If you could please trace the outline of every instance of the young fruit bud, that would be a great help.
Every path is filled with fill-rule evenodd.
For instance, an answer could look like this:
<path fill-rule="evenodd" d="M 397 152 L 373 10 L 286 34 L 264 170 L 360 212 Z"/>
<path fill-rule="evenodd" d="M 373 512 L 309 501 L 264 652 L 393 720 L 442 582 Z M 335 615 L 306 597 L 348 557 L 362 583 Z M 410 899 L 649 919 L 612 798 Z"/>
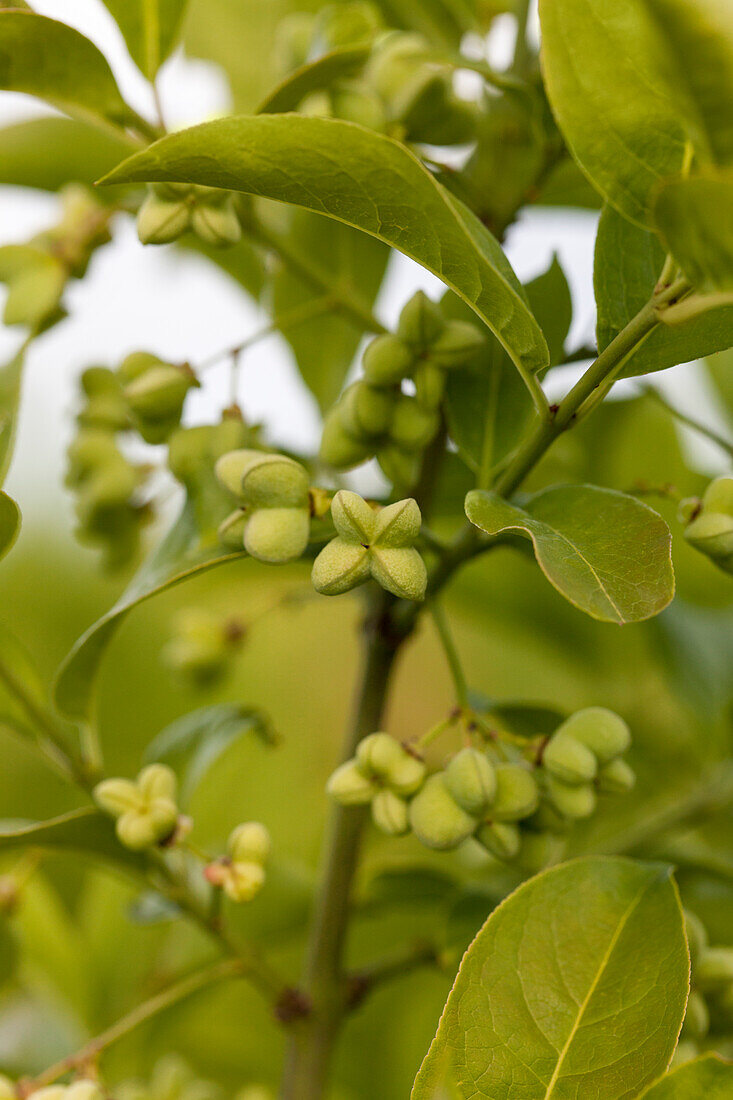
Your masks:
<path fill-rule="evenodd" d="M 722 513 L 703 510 L 698 517 L 691 522 L 684 531 L 684 538 L 698 550 L 705 554 L 716 562 L 726 564 L 733 555 L 733 517 Z"/>
<path fill-rule="evenodd" d="M 314 561 L 311 577 L 313 585 L 317 592 L 326 595 L 337 595 L 342 594 L 367 581 L 371 575 L 369 550 L 361 545 L 346 541 L 340 537 L 332 540 L 322 549 Z"/>
<path fill-rule="evenodd" d="M 108 779 L 95 786 L 94 796 L 97 803 L 103 810 L 117 819 L 116 832 L 122 844 L 134 850 L 142 850 L 167 840 L 174 833 L 178 819 L 176 800 L 177 781 L 174 772 L 164 764 L 153 764 L 141 771 L 135 783 L 122 779 Z"/>
<path fill-rule="evenodd" d="M 366 775 L 354 760 L 350 760 L 341 765 L 329 778 L 326 789 L 328 794 L 333 800 L 342 805 L 361 805 L 370 803 L 378 789 L 372 778 Z"/>
<path fill-rule="evenodd" d="M 468 813 L 480 817 L 487 809 L 496 794 L 497 782 L 495 769 L 485 754 L 475 749 L 468 747 L 460 751 L 450 762 L 445 770 L 444 781 L 447 789 L 458 805 Z"/>
<path fill-rule="evenodd" d="M 280 564 L 295 560 L 301 556 L 307 546 L 310 530 L 310 514 L 308 509 L 302 508 L 286 507 L 278 508 L 268 507 L 255 510 L 247 520 L 244 531 L 244 547 L 249 554 L 258 560 L 272 564 Z"/>
<path fill-rule="evenodd" d="M 463 366 L 468 363 L 485 344 L 485 336 L 477 326 L 469 322 L 459 321 L 448 321 L 444 330 L 430 348 L 430 361 L 443 369 L 451 369 Z"/>
<path fill-rule="evenodd" d="M 597 772 L 597 762 L 594 753 L 586 746 L 568 734 L 561 732 L 554 735 L 547 744 L 542 755 L 542 763 L 549 773 L 566 784 L 584 784 L 594 779 Z"/>
<path fill-rule="evenodd" d="M 253 899 L 262 888 L 265 881 L 265 871 L 263 866 L 260 862 L 250 861 L 237 861 L 221 860 L 209 865 L 205 870 L 205 876 L 212 885 L 222 888 L 230 899 L 237 903 L 247 902 Z"/>
<path fill-rule="evenodd" d="M 574 714 L 561 725 L 555 736 L 561 733 L 571 737 L 587 747 L 596 757 L 599 765 L 604 765 L 627 750 L 632 742 L 628 726 L 621 717 L 606 708 L 598 707 L 589 707 Z"/>
<path fill-rule="evenodd" d="M 229 837 L 227 846 L 228 854 L 234 862 L 252 862 L 264 865 L 267 861 L 271 850 L 271 842 L 269 833 L 266 827 L 258 822 L 247 822 L 239 825 L 233 830 Z"/>
<path fill-rule="evenodd" d="M 377 436 L 387 431 L 392 420 L 395 404 L 395 395 L 391 390 L 376 387 L 363 380 L 353 386 L 353 408 L 356 421 L 362 433 L 366 435 Z"/>
<path fill-rule="evenodd" d="M 708 946 L 708 937 L 704 924 L 697 915 L 688 910 L 684 910 L 685 930 L 693 968 L 695 967 L 698 959 Z"/>
<path fill-rule="evenodd" d="M 191 370 L 187 366 L 161 365 L 153 367 L 125 386 L 123 393 L 134 415 L 145 421 L 155 421 L 179 419 L 186 394 L 193 387 L 198 387 L 199 383 Z"/>
<path fill-rule="evenodd" d="M 700 991 L 694 990 L 689 995 L 683 1028 L 683 1034 L 698 1038 L 702 1038 L 708 1033 L 710 1025 L 710 1016 L 706 1001 Z"/>
<path fill-rule="evenodd" d="M 537 807 L 539 796 L 537 784 L 533 775 L 526 767 L 520 764 L 503 763 L 496 766 L 496 775 L 497 787 L 491 810 L 491 819 L 498 821 L 519 821 L 531 815 Z"/>
<path fill-rule="evenodd" d="M 626 793 L 634 787 L 637 778 L 633 770 L 622 758 L 616 758 L 601 768 L 598 774 L 597 785 L 599 791 L 606 793 L 619 794 Z"/>
<path fill-rule="evenodd" d="M 733 982 L 733 947 L 722 946 L 720 947 L 707 947 L 700 953 L 695 972 L 695 983 L 703 991 L 709 991 L 721 990 Z"/>
<path fill-rule="evenodd" d="M 377 732 L 369 735 L 360 741 L 356 750 L 356 759 L 359 766 L 366 775 L 372 776 L 384 782 L 388 781 L 392 769 L 401 764 L 406 753 L 398 741 L 388 734 L 383 732 Z"/>
<path fill-rule="evenodd" d="M 702 501 L 704 511 L 727 515 L 733 518 L 733 476 L 722 476 L 713 480 L 708 486 L 703 495 Z"/>
<path fill-rule="evenodd" d="M 589 817 L 594 811 L 596 807 L 596 795 L 592 784 L 568 784 L 552 776 L 548 776 L 547 783 L 547 790 L 549 798 L 562 815 L 573 820 Z"/>
<path fill-rule="evenodd" d="M 374 823 L 380 830 L 388 835 L 395 836 L 403 835 L 409 830 L 408 815 L 408 807 L 406 801 L 387 788 L 378 792 L 372 801 L 371 810 Z"/>
<path fill-rule="evenodd" d="M 415 353 L 402 338 L 392 334 L 383 334 L 375 338 L 364 351 L 363 360 L 364 379 L 371 385 L 378 387 L 388 387 L 397 386 L 405 378 L 411 375 L 415 361 Z"/>
<path fill-rule="evenodd" d="M 438 304 L 433 301 L 422 291 L 418 291 L 404 306 L 399 319 L 397 332 L 399 337 L 412 348 L 420 352 L 430 349 L 445 330 L 445 321 Z"/>
<path fill-rule="evenodd" d="M 371 575 L 385 590 L 402 599 L 419 602 L 425 598 L 427 583 L 427 573 L 425 565 L 418 551 L 414 548 L 383 548 L 377 544 L 372 547 L 369 554 Z"/>
<path fill-rule="evenodd" d="M 414 372 L 415 398 L 419 405 L 426 410 L 435 410 L 439 408 L 445 392 L 446 376 L 442 368 L 429 361 L 424 361 L 419 363 Z"/>
<path fill-rule="evenodd" d="M 403 749 L 401 759 L 393 763 L 389 768 L 387 780 L 389 787 L 397 794 L 403 796 L 410 796 L 416 793 L 424 783 L 426 771 L 424 763 L 407 751 Z"/>
<path fill-rule="evenodd" d="M 190 227 L 190 206 L 185 202 L 164 200 L 150 190 L 139 210 L 137 217 L 137 230 L 140 243 L 158 245 L 170 243 L 176 240 Z"/>
<path fill-rule="evenodd" d="M 395 402 L 390 431 L 390 440 L 401 449 L 407 451 L 419 451 L 425 448 L 435 436 L 440 424 L 440 418 L 435 409 L 426 408 L 418 402 L 416 398 L 404 394 L 399 396 Z"/>
<path fill-rule="evenodd" d="M 416 481 L 420 466 L 420 452 L 406 451 L 391 442 L 380 447 L 377 456 L 380 467 L 387 478 L 393 485 L 403 487 L 412 486 Z"/>
<path fill-rule="evenodd" d="M 409 823 L 418 840 L 427 847 L 439 850 L 447 850 L 455 847 L 470 836 L 475 830 L 478 820 L 468 814 L 457 804 L 448 791 L 440 773 L 429 777 L 409 804 Z"/>
<path fill-rule="evenodd" d="M 241 238 L 241 226 L 233 203 L 230 198 L 218 204 L 197 203 L 191 213 L 191 228 L 201 240 L 215 247 L 223 247 L 236 244 Z"/>
<path fill-rule="evenodd" d="M 476 839 L 496 858 L 502 861 L 510 861 L 516 858 L 520 851 L 521 845 L 521 834 L 517 825 L 509 823 L 489 822 L 481 825 L 476 834 Z"/>
<path fill-rule="evenodd" d="M 373 541 L 377 525 L 377 514 L 361 496 L 349 490 L 339 490 L 333 498 L 331 505 L 331 513 L 334 525 L 338 534 L 343 540 L 367 546 Z"/>
<path fill-rule="evenodd" d="M 422 516 L 417 502 L 412 498 L 407 498 L 382 508 L 376 515 L 376 520 L 373 532 L 373 541 L 381 547 L 399 548 L 411 545 L 419 536 L 422 523 Z"/>
<path fill-rule="evenodd" d="M 309 508 L 308 492 L 309 480 L 307 472 L 301 464 L 283 455 L 255 452 L 257 459 L 251 461 L 242 474 L 242 498 L 245 504 L 253 509 L 272 507 L 277 508 Z"/>
<path fill-rule="evenodd" d="M 235 551 L 241 551 L 244 546 L 244 535 L 248 519 L 246 511 L 242 509 L 237 509 L 220 524 L 217 533 L 219 539 L 223 546 Z"/>
<path fill-rule="evenodd" d="M 323 463 L 336 469 L 350 469 L 363 463 L 373 456 L 374 451 L 369 442 L 356 438 L 347 432 L 342 422 L 340 406 L 336 404 L 325 417 L 319 453 L 319 457 Z"/>

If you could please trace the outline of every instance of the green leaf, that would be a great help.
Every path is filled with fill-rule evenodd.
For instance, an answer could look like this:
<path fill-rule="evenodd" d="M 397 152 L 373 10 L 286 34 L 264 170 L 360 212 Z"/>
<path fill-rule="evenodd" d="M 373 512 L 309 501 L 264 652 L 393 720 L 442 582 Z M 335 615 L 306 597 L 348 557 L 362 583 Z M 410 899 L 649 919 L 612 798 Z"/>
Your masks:
<path fill-rule="evenodd" d="M 90 40 L 66 24 L 31 12 L 17 11 L 0 11 L 0 89 L 22 92 L 42 98 L 63 112 L 104 128 L 125 126 L 137 120 L 135 114 L 122 98 L 108 63 L 102 54 Z"/>
<path fill-rule="evenodd" d="M 109 133 L 103 132 L 77 120 L 54 116 L 23 120 L 0 130 L 0 184 L 35 188 L 55 192 L 72 181 L 91 184 L 129 152 L 129 143 Z M 104 192 L 98 192 L 103 199 Z"/>
<path fill-rule="evenodd" d="M 130 611 L 144 601 L 190 578 L 221 564 L 240 558 L 241 554 L 225 550 L 212 537 L 202 538 L 193 503 L 189 499 L 177 521 L 165 539 L 136 575 L 118 602 L 81 637 L 67 656 L 59 669 L 54 692 L 57 707 L 65 716 L 81 721 L 90 719 L 93 704 L 94 682 L 106 648 Z"/>
<path fill-rule="evenodd" d="M 286 240 L 297 252 L 309 256 L 314 266 L 321 268 L 324 279 L 361 300 L 367 308 L 372 304 L 381 285 L 390 251 L 379 241 L 346 225 L 296 208 Z M 282 334 L 293 350 L 302 376 L 323 412 L 332 406 L 338 396 L 364 331 L 348 316 L 331 311 L 286 329 Z M 324 294 L 282 265 L 273 278 L 273 316 L 279 316 Z"/>
<path fill-rule="evenodd" d="M 437 46 L 457 48 L 464 34 L 478 29 L 477 8 L 476 0 L 422 0 L 419 4 L 411 0 L 377 0 L 378 5 L 382 10 L 389 25 L 419 32 L 423 34 Z"/>
<path fill-rule="evenodd" d="M 313 92 L 330 88 L 333 83 L 356 75 L 363 67 L 371 52 L 371 47 L 366 45 L 357 45 L 336 49 L 299 68 L 285 78 L 267 97 L 259 106 L 256 113 L 279 113 L 295 111 L 305 97 Z"/>
<path fill-rule="evenodd" d="M 674 1070 L 641 1094 L 645 1100 L 722 1100 L 728 1100 L 733 1094 L 733 1064 L 724 1061 L 715 1054 L 706 1054 Z"/>
<path fill-rule="evenodd" d="M 594 280 L 598 319 L 597 324 L 598 350 L 602 351 L 650 299 L 664 263 L 665 253 L 655 234 L 631 223 L 607 205 L 602 214 L 596 238 Z M 730 344 L 733 331 L 733 306 L 719 308 L 674 326 L 661 324 L 653 330 L 626 363 L 619 377 L 630 377 L 660 370 L 726 349 Z"/>
<path fill-rule="evenodd" d="M 667 181 L 657 194 L 654 206 L 654 220 L 665 244 L 696 289 L 704 292 L 733 291 L 733 172 L 721 173 L 694 176 Z M 733 342 L 733 325 L 728 330 L 729 342 Z"/>
<path fill-rule="evenodd" d="M 50 851 L 61 851 L 77 853 L 111 863 L 128 872 L 143 873 L 146 865 L 144 857 L 127 849 L 117 841 L 113 821 L 92 807 L 69 812 L 42 822 L 24 822 L 0 821 L 0 854 L 19 849 L 34 848 Z"/>
<path fill-rule="evenodd" d="M 16 502 L 5 493 L 0 490 L 0 559 L 9 552 L 16 540 L 21 524 L 21 512 Z"/>
<path fill-rule="evenodd" d="M 175 46 L 187 0 L 104 0 L 105 5 L 119 26 L 130 54 L 140 70 L 150 81 L 154 80 L 158 70 Z"/>
<path fill-rule="evenodd" d="M 466 497 L 466 513 L 470 521 L 490 536 L 512 530 L 531 540 L 538 563 L 552 585 L 569 601 L 594 618 L 621 624 L 640 621 L 656 615 L 670 602 L 674 594 L 674 579 L 671 560 L 671 536 L 665 521 L 643 502 L 619 492 L 586 485 L 549 488 L 529 498 L 521 509 L 494 493 L 474 490 Z"/>
<path fill-rule="evenodd" d="M 569 146 L 594 186 L 623 214 L 643 225 L 649 224 L 651 194 L 661 180 L 680 173 L 689 142 L 701 162 L 729 163 L 733 156 L 733 19 L 728 8 L 716 0 L 624 0 L 623 4 L 609 4 L 604 0 L 540 0 L 543 67 L 550 103 Z"/>
<path fill-rule="evenodd" d="M 474 356 L 466 368 L 449 373 L 446 395 L 446 413 L 450 434 L 465 462 L 477 473 L 487 464 L 490 468 L 516 446 L 535 412 L 532 400 L 509 358 L 497 341 L 490 339 Z M 547 340 L 552 364 L 562 361 L 564 342 L 571 322 L 572 308 L 568 284 L 555 256 L 547 271 L 525 285 L 527 297 Z M 454 319 L 471 320 L 471 311 L 453 295 L 447 295 L 443 302 L 445 312 Z"/>
<path fill-rule="evenodd" d="M 668 1066 L 684 1014 L 689 984 L 689 963 L 679 899 L 668 868 L 621 859 L 596 857 L 571 861 L 528 880 L 495 910 L 466 953 L 434 1039 L 412 1090 L 412 1100 L 432 1100 L 446 1073 L 454 1079 L 464 1100 L 504 1100 L 514 1096 L 550 1100 L 629 1100 Z"/>
<path fill-rule="evenodd" d="M 549 359 L 544 338 L 528 307 L 522 290 L 499 244 L 470 212 L 444 190 L 410 151 L 392 139 L 343 121 L 285 115 L 221 119 L 170 135 L 131 158 L 104 179 L 108 183 L 173 180 L 211 185 L 263 196 L 310 209 L 367 232 L 411 257 L 443 280 L 484 320 L 519 366 L 528 371 L 542 369 Z"/>
<path fill-rule="evenodd" d="M 184 796 L 189 797 L 216 760 L 243 736 L 253 734 L 269 745 L 277 743 L 277 737 L 266 715 L 259 710 L 236 703 L 214 705 L 198 709 L 177 719 L 164 728 L 145 749 L 145 762 L 163 761 L 182 773 Z"/>
<path fill-rule="evenodd" d="M 21 384 L 25 348 L 22 348 L 9 363 L 0 369 L 0 487 L 3 484 L 11 461 L 20 398 Z"/>

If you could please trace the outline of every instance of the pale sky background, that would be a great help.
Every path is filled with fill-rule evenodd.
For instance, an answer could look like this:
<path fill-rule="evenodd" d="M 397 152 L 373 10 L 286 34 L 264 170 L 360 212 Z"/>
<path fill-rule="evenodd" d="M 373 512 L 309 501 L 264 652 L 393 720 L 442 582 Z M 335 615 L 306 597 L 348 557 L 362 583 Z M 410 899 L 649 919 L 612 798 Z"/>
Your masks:
<path fill-rule="evenodd" d="M 83 282 L 72 281 L 65 297 L 71 316 L 35 343 L 28 358 L 17 450 L 6 488 L 19 499 L 27 521 L 44 512 L 54 519 L 71 508 L 69 497 L 59 497 L 65 450 L 72 432 L 78 373 L 91 363 L 116 364 L 127 352 L 144 348 L 173 359 L 187 359 L 195 364 L 261 327 L 265 318 L 219 270 L 196 256 L 139 244 L 131 220 L 119 220 L 113 242 L 98 252 Z M 569 346 L 593 340 L 592 257 L 596 218 L 591 212 L 539 211 L 528 212 L 509 232 L 505 251 L 522 281 L 544 270 L 556 250 L 570 282 L 576 308 Z M 315 404 L 299 378 L 286 345 L 276 337 L 260 343 L 244 358 L 238 397 L 248 419 L 267 422 L 270 439 L 296 447 L 314 448 L 319 434 Z M 227 84 L 216 66 L 177 54 L 165 65 L 160 77 L 160 92 L 168 125 L 179 128 L 228 111 Z M 35 0 L 36 11 L 68 22 L 91 38 L 105 52 L 126 98 L 141 112 L 150 114 L 149 88 L 127 55 L 119 32 L 100 0 Z M 0 188 L 0 243 L 21 242 L 56 219 L 55 196 L 14 188 Z M 694 364 L 651 376 L 674 401 L 719 427 L 720 420 L 704 376 Z M 396 255 L 377 304 L 377 314 L 390 325 L 406 299 L 418 287 L 437 293 L 441 284 L 416 264 Z M 228 367 L 207 370 L 205 387 L 188 398 L 186 420 L 204 422 L 226 403 Z M 23 95 L 0 93 L 0 126 L 49 111 L 46 106 Z M 513 30 L 509 19 L 500 20 L 490 43 L 490 58 L 499 65 L 511 49 Z M 712 473 L 720 470 L 720 453 L 688 435 L 696 462 Z M 10 357 L 19 342 L 19 330 L 0 329 L 0 362 Z M 553 395 L 566 389 L 580 368 L 570 367 L 555 373 L 547 386 Z M 0 310 L 6 292 L 0 286 Z"/>

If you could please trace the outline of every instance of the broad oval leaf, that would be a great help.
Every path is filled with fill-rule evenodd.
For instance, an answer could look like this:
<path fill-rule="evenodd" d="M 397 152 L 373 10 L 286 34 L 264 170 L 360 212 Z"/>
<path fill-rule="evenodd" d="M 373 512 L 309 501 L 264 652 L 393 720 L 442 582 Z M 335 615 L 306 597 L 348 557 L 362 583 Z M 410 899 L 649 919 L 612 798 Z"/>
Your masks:
<path fill-rule="evenodd" d="M 6 555 L 15 543 L 21 524 L 21 515 L 19 507 L 13 499 L 0 490 L 0 558 Z"/>
<path fill-rule="evenodd" d="M 192 504 L 188 500 L 182 513 L 165 539 L 136 575 L 118 602 L 79 639 L 60 667 L 54 689 L 54 698 L 59 711 L 68 717 L 80 721 L 88 720 L 91 716 L 96 675 L 108 644 L 131 610 L 144 601 L 192 577 L 223 563 L 240 558 L 244 555 L 223 549 L 215 540 L 202 539 Z"/>
<path fill-rule="evenodd" d="M 695 288 L 708 293 L 733 291 L 733 171 L 703 174 L 667 181 L 657 194 L 654 206 L 654 220 L 663 240 Z M 728 327 L 728 341 L 733 343 L 733 324 Z"/>
<path fill-rule="evenodd" d="M 253 734 L 269 746 L 277 743 L 278 738 L 266 715 L 257 709 L 236 703 L 226 703 L 203 707 L 182 716 L 165 727 L 147 746 L 144 757 L 147 762 L 163 761 L 183 775 L 183 797 L 189 797 L 209 769 L 224 752 L 246 734 Z"/>
<path fill-rule="evenodd" d="M 70 182 L 79 182 L 91 184 L 129 152 L 129 144 L 124 138 L 98 129 L 78 120 L 54 116 L 27 119 L 0 129 L 0 184 L 56 191 Z M 99 196 L 103 199 L 105 193 L 100 191 Z"/>
<path fill-rule="evenodd" d="M 664 263 L 665 253 L 655 233 L 631 223 L 610 206 L 606 206 L 601 216 L 595 245 L 594 282 L 597 310 L 597 338 L 599 351 L 603 351 L 614 338 L 651 298 Z M 660 370 L 726 349 L 733 338 L 733 306 L 723 306 L 695 318 L 673 325 L 661 324 L 654 328 L 627 361 L 619 377 L 631 377 Z"/>
<path fill-rule="evenodd" d="M 671 560 L 671 534 L 664 520 L 643 502 L 619 492 L 587 485 L 552 487 L 530 497 L 521 509 L 494 493 L 475 490 L 466 496 L 466 515 L 473 524 L 490 536 L 511 530 L 532 540 L 537 561 L 550 582 L 566 599 L 594 618 L 620 624 L 640 621 L 656 615 L 670 602 L 674 594 L 674 578 Z"/>
<path fill-rule="evenodd" d="M 175 45 L 187 0 L 103 0 L 119 27 L 131 56 L 143 74 L 152 81 Z"/>
<path fill-rule="evenodd" d="M 726 1062 L 714 1054 L 706 1054 L 676 1069 L 654 1084 L 642 1094 L 644 1100 L 704 1100 L 728 1100 L 733 1094 L 733 1063 Z"/>
<path fill-rule="evenodd" d="M 499 244 L 467 208 L 449 194 L 403 144 L 354 124 L 337 120 L 284 115 L 220 119 L 166 137 L 117 167 L 103 182 L 189 181 L 259 195 L 306 208 L 360 229 L 396 248 L 438 276 L 461 297 L 492 330 L 514 360 L 523 370 L 534 371 L 547 366 L 548 354 L 544 337 L 528 306 L 524 293 Z"/>
<path fill-rule="evenodd" d="M 650 224 L 650 195 L 660 180 L 680 173 L 688 142 L 702 161 L 726 163 L 733 157 L 733 21 L 729 7 L 715 0 L 621 0 L 611 5 L 604 0 L 540 0 L 543 70 L 551 105 L 571 149 L 594 186 L 621 212 L 641 224 Z"/>
<path fill-rule="evenodd" d="M 616 858 L 591 857 L 565 863 L 524 883 L 495 910 L 466 953 L 431 1047 L 416 1079 L 411 1100 L 433 1100 L 445 1077 L 457 1084 L 459 1095 L 469 1100 L 509 1100 L 514 1097 L 543 1100 L 628 1100 L 667 1068 L 685 1012 L 689 983 L 689 962 L 679 898 L 668 868 Z"/>
<path fill-rule="evenodd" d="M 0 821 L 0 854 L 19 849 L 36 848 L 44 850 L 72 852 L 98 859 L 117 866 L 125 871 L 140 874 L 145 872 L 146 862 L 145 857 L 124 847 L 116 838 L 114 825 L 111 819 L 94 808 L 83 808 L 40 822 Z"/>
<path fill-rule="evenodd" d="M 335 81 L 354 76 L 359 72 L 370 55 L 371 47 L 367 45 L 356 45 L 336 49 L 297 69 L 286 77 L 259 106 L 256 112 L 270 114 L 287 112 L 296 110 L 305 96 L 313 92 L 329 88 Z"/>
<path fill-rule="evenodd" d="M 27 93 L 42 98 L 62 111 L 98 126 L 125 126 L 136 119 L 135 114 L 122 98 L 109 65 L 103 55 L 93 43 L 78 31 L 63 23 L 32 12 L 10 10 L 0 12 L 0 86 L 3 90 Z"/>

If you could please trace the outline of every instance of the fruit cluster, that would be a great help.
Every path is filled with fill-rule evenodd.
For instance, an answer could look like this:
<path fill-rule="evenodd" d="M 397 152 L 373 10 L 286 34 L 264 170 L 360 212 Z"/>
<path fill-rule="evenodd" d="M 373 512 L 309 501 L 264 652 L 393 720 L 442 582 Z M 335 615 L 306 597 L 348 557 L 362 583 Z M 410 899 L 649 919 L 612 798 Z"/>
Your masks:
<path fill-rule="evenodd" d="M 61 192 L 62 214 L 59 223 L 31 239 L 28 243 L 0 247 L 0 282 L 7 283 L 8 291 L 3 318 L 5 324 L 27 325 L 33 334 L 41 332 L 63 318 L 62 297 L 69 279 L 83 277 L 95 250 L 110 240 L 109 223 L 114 208 L 102 204 L 87 188 L 73 183 Z"/>
<path fill-rule="evenodd" d="M 144 244 L 166 244 L 176 240 L 185 232 L 190 230 L 205 243 L 217 247 L 236 244 L 241 239 L 241 229 L 232 192 L 220 189 L 190 184 L 169 182 L 151 185 L 138 213 L 137 224 L 139 240 Z"/>
<path fill-rule="evenodd" d="M 602 708 L 589 708 L 570 717 L 545 744 L 543 756 L 529 760 L 512 751 L 511 746 L 464 747 L 438 772 L 428 775 L 420 756 L 383 732 L 372 734 L 359 744 L 355 757 L 339 767 L 328 782 L 328 794 L 341 805 L 371 805 L 374 823 L 389 835 L 401 835 L 411 831 L 422 844 L 431 849 L 450 850 L 472 837 L 499 860 L 513 860 L 541 834 L 563 834 L 576 819 L 590 815 L 596 805 L 596 791 L 625 791 L 633 784 L 633 772 L 619 756 L 630 744 L 628 728 L 620 717 Z"/>
<path fill-rule="evenodd" d="M 482 344 L 484 339 L 479 329 L 469 322 L 445 320 L 439 306 L 419 291 L 402 309 L 396 333 L 378 336 L 368 346 L 363 357 L 363 377 L 345 391 L 325 418 L 320 454 L 323 462 L 338 469 L 352 468 L 376 455 L 385 474 L 394 484 L 409 485 L 413 483 L 418 472 L 420 456 L 440 429 L 440 406 L 445 386 L 445 372 L 465 364 Z M 402 384 L 407 379 L 413 384 L 415 394 L 403 392 Z"/>
<path fill-rule="evenodd" d="M 335 495 L 331 504 L 331 514 L 337 534 L 319 553 L 313 565 L 312 580 L 317 591 L 327 595 L 341 594 L 373 578 L 386 590 L 403 599 L 423 600 L 428 579 L 425 566 L 419 553 L 413 545 L 421 529 L 421 513 L 415 500 L 406 498 L 375 512 L 357 493 L 341 489 Z"/>
<path fill-rule="evenodd" d="M 687 541 L 697 549 L 708 556 L 723 570 L 733 574 L 733 477 L 718 477 L 709 484 L 701 499 L 694 498 L 683 501 L 680 506 L 681 517 L 687 524 L 684 534 Z"/>
<path fill-rule="evenodd" d="M 294 560 L 301 556 L 307 545 L 310 531 L 311 508 L 308 473 L 301 464 L 283 455 L 245 449 L 225 453 L 216 464 L 216 474 L 220 482 L 238 501 L 239 509 L 226 520 L 220 529 L 222 541 L 235 548 L 244 547 L 252 557 L 268 563 L 279 564 Z"/>

